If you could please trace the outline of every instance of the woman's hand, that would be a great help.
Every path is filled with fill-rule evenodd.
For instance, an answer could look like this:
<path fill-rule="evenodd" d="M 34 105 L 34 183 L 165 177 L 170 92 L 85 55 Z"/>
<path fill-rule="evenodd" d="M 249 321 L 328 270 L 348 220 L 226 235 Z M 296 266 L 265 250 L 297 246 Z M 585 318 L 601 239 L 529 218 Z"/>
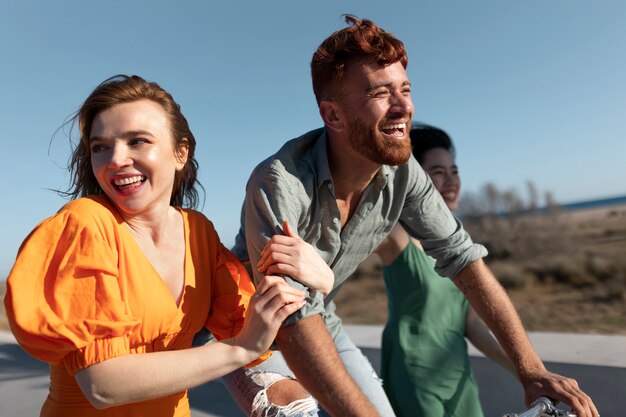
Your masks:
<path fill-rule="evenodd" d="M 258 271 L 268 275 L 282 274 L 287 275 L 312 289 L 319 291 L 326 296 L 333 289 L 334 281 L 334 273 L 322 258 L 313 246 L 303 240 L 291 228 L 286 220 L 283 224 L 284 235 L 274 235 L 266 244 L 261 254 L 261 258 L 257 265 Z"/>
<path fill-rule="evenodd" d="M 282 277 L 268 275 L 263 278 L 251 298 L 246 315 L 243 327 L 239 334 L 235 337 L 236 343 L 251 352 L 254 358 L 260 356 L 270 348 L 282 323 L 287 317 L 301 308 L 305 303 L 305 296 L 304 292 L 288 285 Z"/>
<path fill-rule="evenodd" d="M 107 359 L 78 371 L 75 376 L 77 382 L 83 392 L 92 405 L 99 409 L 158 398 L 180 392 L 218 378 L 260 357 L 269 349 L 283 321 L 305 304 L 305 293 L 288 285 L 282 277 L 265 276 L 250 299 L 242 330 L 234 337 L 215 343 L 208 343 L 199 347 L 177 350 L 169 350 L 138 354 L 126 354 Z"/>

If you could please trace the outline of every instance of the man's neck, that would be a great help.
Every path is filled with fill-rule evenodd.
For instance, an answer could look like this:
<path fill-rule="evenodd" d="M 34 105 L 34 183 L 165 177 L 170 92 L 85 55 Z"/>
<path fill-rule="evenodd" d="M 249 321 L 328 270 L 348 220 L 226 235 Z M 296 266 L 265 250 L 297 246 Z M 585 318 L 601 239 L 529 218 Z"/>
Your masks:
<path fill-rule="evenodd" d="M 328 134 L 328 148 L 327 150 L 328 162 L 334 185 L 335 197 L 343 199 L 349 199 L 351 195 L 356 193 L 360 194 L 369 184 L 376 175 L 380 169 L 381 165 L 368 160 L 353 149 L 349 144 L 347 139 Z"/>
<path fill-rule="evenodd" d="M 328 161 L 331 174 L 333 180 L 334 194 L 341 213 L 342 227 L 347 223 L 356 209 L 363 192 L 380 170 L 381 166 L 366 159 L 353 149 L 345 138 L 332 137 L 328 135 Z"/>

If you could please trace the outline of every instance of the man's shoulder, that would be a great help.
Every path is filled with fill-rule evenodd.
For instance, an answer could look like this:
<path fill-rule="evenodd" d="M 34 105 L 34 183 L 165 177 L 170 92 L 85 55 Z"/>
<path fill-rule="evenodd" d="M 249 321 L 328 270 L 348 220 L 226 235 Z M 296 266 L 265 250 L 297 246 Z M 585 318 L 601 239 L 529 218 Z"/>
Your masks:
<path fill-rule="evenodd" d="M 315 160 L 317 151 L 316 146 L 319 139 L 324 131 L 324 128 L 319 128 L 310 131 L 298 137 L 291 139 L 284 143 L 278 151 L 258 164 L 253 172 L 253 176 L 268 176 L 277 175 L 286 178 L 301 178 L 303 170 L 313 170 L 315 165 Z"/>
<path fill-rule="evenodd" d="M 412 154 L 408 161 L 400 165 L 394 166 L 386 166 L 387 170 L 387 175 L 395 180 L 407 181 L 411 182 L 422 176 L 423 170 L 419 164 L 416 160 Z"/>

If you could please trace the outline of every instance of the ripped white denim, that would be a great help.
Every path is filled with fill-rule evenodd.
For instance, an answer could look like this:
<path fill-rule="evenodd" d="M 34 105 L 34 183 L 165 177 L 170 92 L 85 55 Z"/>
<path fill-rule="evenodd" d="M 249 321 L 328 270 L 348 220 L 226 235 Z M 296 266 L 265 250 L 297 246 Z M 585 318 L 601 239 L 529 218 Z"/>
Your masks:
<path fill-rule="evenodd" d="M 311 397 L 283 406 L 272 405 L 267 396 L 267 389 L 278 380 L 296 378 L 288 367 L 280 351 L 276 351 L 269 359 L 254 368 L 241 368 L 222 378 L 224 384 L 241 409 L 252 417 L 306 417 L 329 416 L 324 410 L 318 410 L 318 403 Z M 374 405 L 382 417 L 391 417 L 395 416 L 387 398 L 382 388 L 381 382 L 369 361 L 342 330 L 335 340 L 337 349 L 348 371 L 361 389 Z"/>

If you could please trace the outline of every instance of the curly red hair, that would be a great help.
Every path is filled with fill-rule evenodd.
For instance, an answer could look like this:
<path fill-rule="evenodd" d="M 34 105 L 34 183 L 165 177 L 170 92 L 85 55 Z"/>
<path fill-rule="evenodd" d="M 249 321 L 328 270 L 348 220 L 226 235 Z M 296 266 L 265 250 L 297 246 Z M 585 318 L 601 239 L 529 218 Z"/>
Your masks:
<path fill-rule="evenodd" d="M 385 31 L 370 20 L 364 19 L 362 20 L 352 15 L 344 15 L 348 27 L 335 32 L 322 42 L 314 54 L 311 63 L 311 72 L 314 92 L 318 104 L 323 100 L 336 98 L 341 83 L 345 74 L 346 66 L 356 60 L 373 60 L 383 67 L 400 61 L 405 69 L 409 61 L 403 43 L 393 35 Z"/>

